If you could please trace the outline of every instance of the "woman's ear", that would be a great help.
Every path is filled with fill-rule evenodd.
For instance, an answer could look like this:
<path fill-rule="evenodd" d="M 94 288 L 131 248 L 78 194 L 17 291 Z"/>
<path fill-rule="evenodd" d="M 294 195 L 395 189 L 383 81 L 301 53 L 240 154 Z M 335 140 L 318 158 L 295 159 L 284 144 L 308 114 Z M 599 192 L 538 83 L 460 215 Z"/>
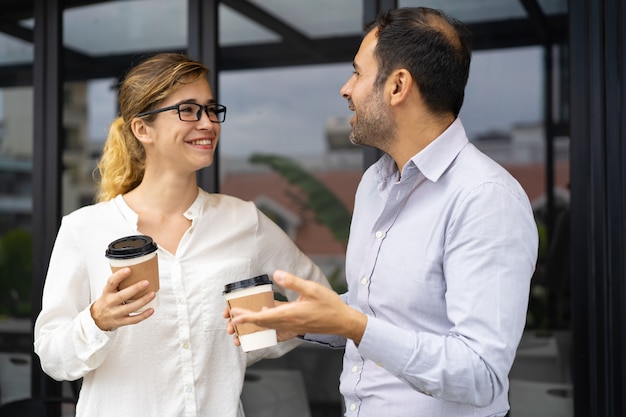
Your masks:
<path fill-rule="evenodd" d="M 388 88 L 390 100 L 390 105 L 397 105 L 405 101 L 408 97 L 411 91 L 413 84 L 413 78 L 409 71 L 405 69 L 397 69 L 388 77 Z"/>
<path fill-rule="evenodd" d="M 151 133 L 152 129 L 143 119 L 139 118 L 134 118 L 131 123 L 131 128 L 134 135 L 140 142 L 144 143 L 148 143 L 152 142 L 152 138 Z"/>

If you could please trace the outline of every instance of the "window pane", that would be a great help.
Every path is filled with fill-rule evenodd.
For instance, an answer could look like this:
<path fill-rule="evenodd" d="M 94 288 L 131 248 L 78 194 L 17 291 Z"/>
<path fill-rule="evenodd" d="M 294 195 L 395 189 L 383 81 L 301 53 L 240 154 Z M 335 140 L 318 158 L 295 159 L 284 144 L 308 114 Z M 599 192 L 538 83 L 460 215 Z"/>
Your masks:
<path fill-rule="evenodd" d="M 540 242 L 538 268 L 533 278 L 526 327 L 510 376 L 511 415 L 538 415 L 549 408 L 556 415 L 571 415 L 573 411 L 570 365 L 571 339 L 568 255 L 568 237 L 562 233 L 568 231 L 569 193 L 569 137 L 554 137 L 554 188 L 557 224 L 549 236 L 547 225 L 547 177 L 545 112 L 546 76 L 544 68 L 544 49 L 539 47 L 474 52 L 464 107 L 460 113 L 471 142 L 507 169 L 522 185 L 531 200 L 540 234 Z M 557 83 L 560 72 L 558 66 L 555 71 Z"/>
<path fill-rule="evenodd" d="M 220 144 L 220 192 L 252 201 L 289 234 L 298 246 L 324 270 L 337 292 L 345 292 L 344 265 L 347 233 L 356 187 L 363 169 L 362 149 L 351 144 L 348 139 L 350 112 L 346 101 L 338 92 L 353 70 L 349 62 L 341 64 L 220 73 L 220 99 L 228 108 L 228 118 L 222 129 Z M 244 386 L 242 398 L 247 409 L 267 409 L 262 392 L 275 392 L 277 396 L 294 390 L 298 381 L 303 381 L 312 416 L 341 416 L 342 402 L 337 387 L 343 351 L 304 344 L 280 359 L 261 361 L 248 371 L 248 381 Z M 312 188 L 324 190 L 332 195 L 322 209 L 345 214 L 344 220 L 330 226 L 316 220 L 315 197 L 309 197 L 310 185 L 304 187 L 302 178 L 315 180 Z M 272 160 L 286 158 L 295 165 L 285 170 L 273 168 Z M 300 179 L 292 181 L 287 180 L 292 175 Z"/>
<path fill-rule="evenodd" d="M 353 71 L 351 65 L 346 63 L 329 65 L 265 70 L 224 72 L 219 76 L 221 100 L 228 108 L 228 121 L 223 126 L 220 144 L 220 191 L 255 201 L 281 225 L 304 251 L 321 264 L 329 275 L 342 270 L 345 242 L 336 237 L 329 226 L 317 222 L 306 193 L 300 186 L 287 180 L 287 173 L 273 169 L 269 161 L 255 163 L 253 159 L 258 156 L 287 158 L 296 164 L 298 168 L 319 180 L 322 186 L 338 198 L 339 208 L 351 212 L 354 193 L 362 168 L 362 149 L 351 144 L 348 139 L 350 112 L 346 101 L 338 92 Z"/>
<path fill-rule="evenodd" d="M 32 345 L 31 325 L 32 237 L 32 154 L 33 132 L 33 87 L 5 87 L 0 90 L 0 403 L 26 398 L 30 397 L 30 369 Z"/>

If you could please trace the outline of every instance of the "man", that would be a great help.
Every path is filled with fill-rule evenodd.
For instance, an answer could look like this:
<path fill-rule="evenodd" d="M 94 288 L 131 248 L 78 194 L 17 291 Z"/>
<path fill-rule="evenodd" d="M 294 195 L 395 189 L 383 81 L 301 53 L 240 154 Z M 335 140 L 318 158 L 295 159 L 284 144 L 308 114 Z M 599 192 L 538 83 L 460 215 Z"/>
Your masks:
<path fill-rule="evenodd" d="M 459 117 L 470 66 L 469 33 L 462 24 L 439 11 L 425 8 L 407 8 L 381 13 L 364 38 L 354 60 L 354 73 L 340 91 L 353 111 L 351 142 L 380 148 L 386 154 L 365 172 L 357 190 L 346 259 L 347 293 L 339 296 L 327 289 L 279 270 L 273 275 L 276 283 L 300 293 L 299 300 L 256 313 L 233 309 L 228 331 L 233 334 L 232 325 L 250 322 L 278 329 L 281 338 L 295 335 L 334 346 L 345 346 L 344 365 L 339 388 L 345 400 L 346 416 L 372 417 L 415 416 L 504 416 L 508 410 L 508 376 L 525 323 L 530 281 L 535 267 L 538 243 L 537 231 L 528 199 L 520 185 L 501 167 L 470 145 Z"/>

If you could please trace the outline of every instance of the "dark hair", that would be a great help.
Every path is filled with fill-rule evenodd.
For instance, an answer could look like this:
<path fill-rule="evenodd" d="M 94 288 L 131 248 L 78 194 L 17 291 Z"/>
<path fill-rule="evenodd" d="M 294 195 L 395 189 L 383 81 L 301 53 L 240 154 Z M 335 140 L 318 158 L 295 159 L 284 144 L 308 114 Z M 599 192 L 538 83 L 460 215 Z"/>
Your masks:
<path fill-rule="evenodd" d="M 393 71 L 400 68 L 407 69 L 413 76 L 425 103 L 432 112 L 436 114 L 451 112 L 457 117 L 463 104 L 465 87 L 468 80 L 471 57 L 471 34 L 464 24 L 439 10 L 422 7 L 389 10 L 379 13 L 375 21 L 366 26 L 366 33 L 378 28 L 377 36 L 378 40 L 375 51 L 379 66 L 377 85 L 381 86 Z"/>

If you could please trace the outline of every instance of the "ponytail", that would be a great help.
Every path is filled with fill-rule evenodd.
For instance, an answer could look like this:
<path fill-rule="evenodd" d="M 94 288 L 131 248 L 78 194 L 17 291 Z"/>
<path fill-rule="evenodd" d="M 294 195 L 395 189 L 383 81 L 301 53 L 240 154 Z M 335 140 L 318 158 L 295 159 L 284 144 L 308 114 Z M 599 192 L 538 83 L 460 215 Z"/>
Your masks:
<path fill-rule="evenodd" d="M 126 123 L 119 117 L 112 122 L 103 150 L 102 156 L 98 164 L 99 180 L 96 202 L 108 201 L 120 194 L 124 194 L 137 187 L 143 178 L 145 167 L 145 152 L 142 145 L 134 136 L 130 128 L 130 123 Z"/>

